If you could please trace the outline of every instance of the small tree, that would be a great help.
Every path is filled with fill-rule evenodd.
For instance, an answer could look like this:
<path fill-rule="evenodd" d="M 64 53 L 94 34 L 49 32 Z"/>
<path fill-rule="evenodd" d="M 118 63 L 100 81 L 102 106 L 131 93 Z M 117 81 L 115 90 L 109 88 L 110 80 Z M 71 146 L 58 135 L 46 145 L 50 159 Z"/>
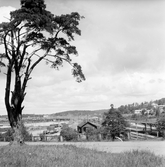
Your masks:
<path fill-rule="evenodd" d="M 158 117 L 160 116 L 160 110 L 157 106 L 157 108 L 154 108 L 155 116 Z"/>
<path fill-rule="evenodd" d="M 157 129 L 159 132 L 160 134 L 161 132 L 164 139 L 165 137 L 165 116 L 162 117 L 157 120 Z"/>
<path fill-rule="evenodd" d="M 117 135 L 118 138 L 122 132 L 123 134 L 126 130 L 126 126 L 128 126 L 128 124 L 125 119 L 121 114 L 121 113 L 114 109 L 113 106 L 114 105 L 111 105 L 111 109 L 106 113 L 104 113 L 104 116 L 102 124 L 102 131 L 104 138 L 108 138 L 106 139 L 112 138 L 113 141 Z"/>
<path fill-rule="evenodd" d="M 63 138 L 65 141 L 77 141 L 78 139 L 78 135 L 77 131 L 67 126 L 64 126 L 61 131 L 60 134 Z"/>
<path fill-rule="evenodd" d="M 92 141 L 97 141 L 101 139 L 99 139 L 100 131 L 100 127 L 99 129 L 91 128 L 87 128 L 86 133 L 87 140 Z"/>
<path fill-rule="evenodd" d="M 10 13 L 10 17 L 9 22 L 1 23 L 0 26 L 0 44 L 4 46 L 4 50 L 0 54 L 0 67 L 6 67 L 6 78 L 5 99 L 5 103 L 8 115 L 9 122 L 15 134 L 14 139 L 15 143 L 23 142 L 23 138 L 20 129 L 22 117 L 22 111 L 24 107 L 22 104 L 24 100 L 26 93 L 27 82 L 31 79 L 31 75 L 36 66 L 43 60 L 53 68 L 58 69 L 65 62 L 72 66 L 72 73 L 74 77 L 76 77 L 77 81 L 80 82 L 86 79 L 82 72 L 81 66 L 76 63 L 72 63 L 71 55 L 77 55 L 78 53 L 75 46 L 71 45 L 71 41 L 74 41 L 74 34 L 81 35 L 81 30 L 78 28 L 79 22 L 82 17 L 76 12 L 69 14 L 58 16 L 53 15 L 51 12 L 46 10 L 46 6 L 43 0 L 20 0 L 21 8 Z M 14 88 L 11 92 L 11 85 L 12 80 L 14 84 Z"/>

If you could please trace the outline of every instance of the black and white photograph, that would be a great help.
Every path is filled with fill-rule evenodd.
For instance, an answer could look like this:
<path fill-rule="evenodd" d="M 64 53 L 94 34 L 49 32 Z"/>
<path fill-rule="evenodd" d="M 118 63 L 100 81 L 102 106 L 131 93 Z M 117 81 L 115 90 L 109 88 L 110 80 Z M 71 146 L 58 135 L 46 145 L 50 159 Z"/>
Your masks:
<path fill-rule="evenodd" d="M 0 0 L 0 167 L 165 167 L 165 0 L 160 0 Z"/>

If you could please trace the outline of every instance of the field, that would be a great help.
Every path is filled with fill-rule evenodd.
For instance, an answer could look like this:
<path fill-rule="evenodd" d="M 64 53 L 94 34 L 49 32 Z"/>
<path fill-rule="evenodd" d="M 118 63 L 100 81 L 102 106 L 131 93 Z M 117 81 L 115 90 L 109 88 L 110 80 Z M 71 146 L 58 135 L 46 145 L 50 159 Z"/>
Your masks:
<path fill-rule="evenodd" d="M 145 150 L 153 153 L 160 156 L 164 156 L 165 158 L 165 141 L 129 141 L 127 142 L 29 142 L 28 145 L 73 145 L 77 147 L 84 148 L 88 148 L 94 150 L 110 153 L 120 153 L 128 151 L 137 150 L 141 151 Z M 5 143 L 0 143 L 0 145 L 3 144 Z"/>
<path fill-rule="evenodd" d="M 103 152 L 96 148 L 97 145 L 99 149 L 98 143 L 93 142 L 95 146 L 90 143 L 85 146 L 93 149 L 83 148 L 78 148 L 86 145 L 80 142 L 78 147 L 77 147 L 68 143 L 70 145 L 62 145 L 65 143 L 61 143 L 61 145 L 55 145 L 55 143 L 50 143 L 48 146 L 46 142 L 44 146 L 40 143 L 29 143 L 21 147 L 8 146 L 8 145 L 0 147 L 0 167 L 165 167 L 165 161 L 164 156 L 156 155 L 148 150 L 144 151 L 145 150 L 139 150 L 135 149 L 127 151 L 120 153 L 110 153 L 110 151 L 105 151 L 103 148 Z M 109 142 L 116 145 L 112 148 L 114 149 L 118 144 L 118 148 L 122 142 Z M 104 143 L 102 146 L 108 146 L 108 141 L 107 144 Z M 101 143 L 100 146 L 101 149 Z M 109 147 L 110 149 L 110 144 Z"/>

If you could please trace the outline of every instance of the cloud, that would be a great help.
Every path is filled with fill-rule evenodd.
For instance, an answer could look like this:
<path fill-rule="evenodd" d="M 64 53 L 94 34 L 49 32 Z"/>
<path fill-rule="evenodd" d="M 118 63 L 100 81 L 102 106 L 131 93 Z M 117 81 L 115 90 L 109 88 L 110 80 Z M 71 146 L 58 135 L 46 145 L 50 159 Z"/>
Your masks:
<path fill-rule="evenodd" d="M 150 78 L 149 83 L 151 83 L 151 84 L 156 82 L 155 79 L 151 79 Z"/>
<path fill-rule="evenodd" d="M 161 83 L 165 83 L 165 79 L 158 78 L 158 82 Z"/>
<path fill-rule="evenodd" d="M 9 22 L 10 16 L 10 12 L 15 10 L 15 8 L 10 6 L 4 6 L 0 7 L 0 23 L 5 22 Z M 0 75 L 0 79 L 2 77 L 3 79 L 4 77 L 3 73 L 7 73 L 6 72 L 5 68 L 1 68 L 0 71 L 1 71 Z M 0 52 L 1 54 L 4 50 L 2 45 L 0 45 Z"/>
<path fill-rule="evenodd" d="M 15 8 L 10 6 L 2 6 L 4 7 L 0 7 L 0 14 L 1 12 L 0 17 L 0 22 L 9 22 L 10 16 L 10 12 L 15 10 Z"/>
<path fill-rule="evenodd" d="M 73 57 L 73 62 L 78 62 L 82 67 L 87 80 L 80 84 L 76 82 L 71 74 L 71 70 L 70 66 L 66 64 L 58 71 L 52 69 L 43 62 L 35 69 L 32 75 L 32 80 L 28 81 L 27 94 L 25 100 L 25 113 L 54 113 L 60 111 L 78 109 L 98 109 L 107 108 L 113 103 L 116 107 L 125 104 L 154 100 L 165 96 L 164 78 L 165 66 L 165 48 L 165 35 L 164 31 L 165 25 L 164 1 L 122 1 L 118 0 L 114 1 L 103 1 L 93 0 L 89 1 L 77 0 L 72 1 L 68 0 L 63 1 L 59 0 L 55 1 L 51 0 L 46 1 L 49 10 L 58 15 L 77 11 L 86 18 L 80 21 L 80 27 L 83 35 L 75 37 L 75 42 L 71 43 L 76 46 L 79 53 L 79 57 Z M 1 95 L 0 102 L 0 106 L 5 105 L 1 103 L 3 99 Z M 0 11 L 10 11 L 11 9 L 7 8 Z M 0 92 L 4 94 L 4 88 Z M 10 1 L 5 1 L 6 5 Z M 5 86 L 0 84 L 1 87 Z"/>

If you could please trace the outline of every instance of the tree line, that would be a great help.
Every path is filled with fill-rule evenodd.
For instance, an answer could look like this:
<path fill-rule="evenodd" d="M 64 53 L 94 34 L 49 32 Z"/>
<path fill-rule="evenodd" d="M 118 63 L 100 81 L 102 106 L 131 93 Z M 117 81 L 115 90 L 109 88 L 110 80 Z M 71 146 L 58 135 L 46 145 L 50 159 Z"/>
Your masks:
<path fill-rule="evenodd" d="M 165 105 L 165 98 L 163 98 L 158 100 L 147 102 L 141 102 L 140 104 L 138 103 L 134 103 L 126 105 L 121 105 L 121 106 L 117 108 L 122 114 L 133 114 L 135 110 L 145 109 L 149 110 L 153 108 L 152 104 L 155 103 L 159 105 Z"/>

